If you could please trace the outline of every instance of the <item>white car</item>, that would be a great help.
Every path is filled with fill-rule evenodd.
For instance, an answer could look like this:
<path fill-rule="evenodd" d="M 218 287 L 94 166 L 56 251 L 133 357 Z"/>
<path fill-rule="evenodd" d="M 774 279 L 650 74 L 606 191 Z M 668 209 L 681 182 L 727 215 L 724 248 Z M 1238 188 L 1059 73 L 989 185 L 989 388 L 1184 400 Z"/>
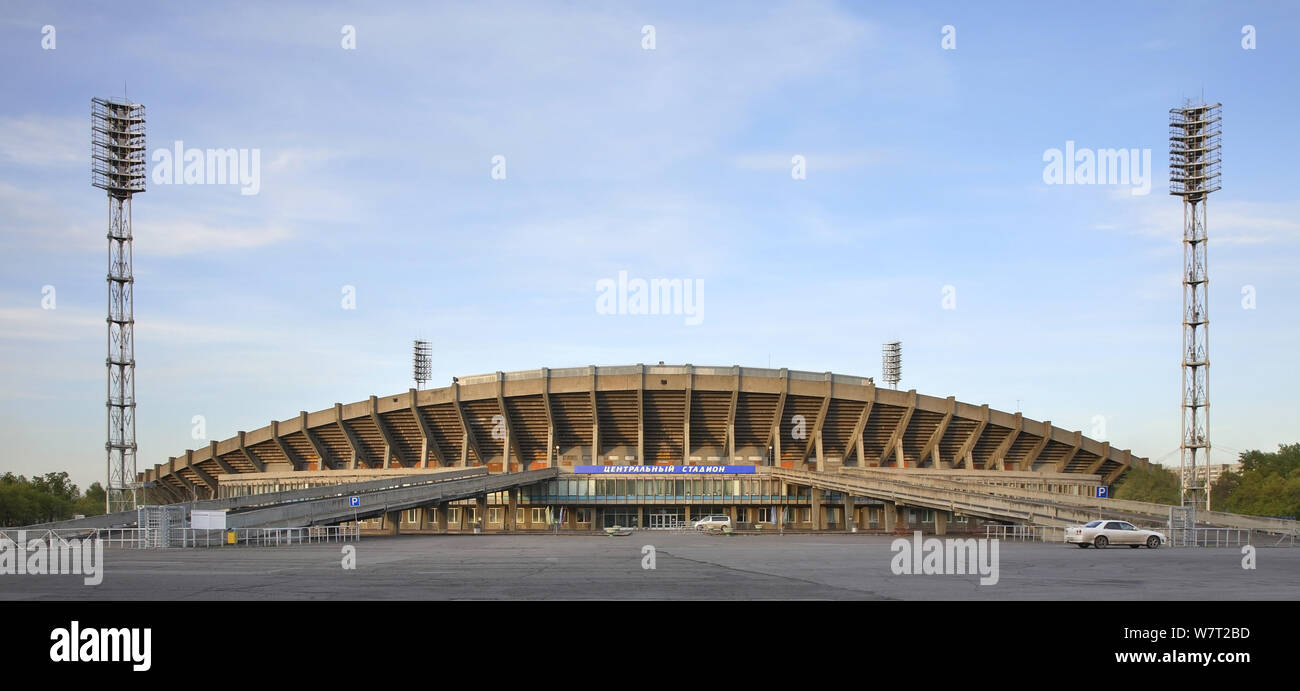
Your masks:
<path fill-rule="evenodd" d="M 1143 545 L 1154 550 L 1169 540 L 1164 534 L 1156 531 L 1141 529 L 1126 521 L 1112 520 L 1095 520 L 1080 526 L 1072 526 L 1065 529 L 1065 542 L 1075 544 L 1084 549 L 1090 545 L 1100 549 L 1112 545 L 1127 545 L 1135 549 Z"/>
<path fill-rule="evenodd" d="M 692 527 L 696 530 L 719 530 L 732 527 L 732 521 L 730 517 L 726 515 L 711 515 L 700 518 L 692 523 Z"/>

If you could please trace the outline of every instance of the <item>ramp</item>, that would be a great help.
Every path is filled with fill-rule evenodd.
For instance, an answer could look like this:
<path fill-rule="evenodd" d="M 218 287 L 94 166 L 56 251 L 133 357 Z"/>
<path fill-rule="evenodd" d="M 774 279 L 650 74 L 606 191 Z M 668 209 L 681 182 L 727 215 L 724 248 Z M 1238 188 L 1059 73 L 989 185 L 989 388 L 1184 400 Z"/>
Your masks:
<path fill-rule="evenodd" d="M 455 480 L 486 477 L 489 471 L 485 466 L 390 477 L 369 481 L 320 486 L 245 496 L 177 503 L 167 506 L 184 506 L 186 510 L 229 510 L 232 517 L 243 511 L 291 503 L 366 494 L 385 490 L 423 486 Z M 137 510 L 132 510 L 81 519 L 53 522 L 21 527 L 25 530 L 79 530 L 92 531 L 100 529 L 135 527 L 138 519 Z"/>
<path fill-rule="evenodd" d="M 1121 519 L 1148 525 L 1167 525 L 1170 505 L 1125 500 L 1092 498 L 995 484 L 949 479 L 930 473 L 913 473 L 903 470 L 845 468 L 831 474 L 780 468 L 769 468 L 773 477 L 822 489 L 921 507 L 949 511 L 1003 521 L 1048 526 L 1074 525 L 1101 518 Z M 1203 527 L 1223 527 L 1280 535 L 1297 535 L 1300 524 L 1293 520 L 1266 518 L 1219 512 L 1197 512 L 1197 524 Z"/>
<path fill-rule="evenodd" d="M 371 490 L 357 493 L 339 491 L 329 497 L 299 500 L 232 513 L 226 519 L 229 528 L 294 527 L 331 524 L 374 517 L 390 512 L 469 498 L 516 488 L 555 478 L 560 471 L 555 468 L 489 475 L 485 472 L 474 476 Z M 353 495 L 357 500 L 355 507 L 351 501 Z"/>

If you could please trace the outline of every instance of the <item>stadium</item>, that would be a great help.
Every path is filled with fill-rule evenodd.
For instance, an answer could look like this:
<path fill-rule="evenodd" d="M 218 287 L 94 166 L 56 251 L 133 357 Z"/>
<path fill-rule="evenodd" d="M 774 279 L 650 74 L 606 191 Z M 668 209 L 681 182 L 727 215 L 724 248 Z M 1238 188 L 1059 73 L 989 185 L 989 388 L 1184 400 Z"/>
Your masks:
<path fill-rule="evenodd" d="M 167 503 L 233 498 L 409 476 L 476 471 L 516 481 L 483 489 L 477 497 L 403 505 L 360 523 L 390 532 L 531 531 L 590 531 L 615 526 L 651 529 L 680 527 L 703 515 L 729 515 L 737 528 L 845 531 L 915 528 L 938 533 L 982 530 L 981 524 L 1053 520 L 1014 503 L 1016 491 L 1091 503 L 1131 467 L 1149 467 L 1148 460 L 1075 432 L 982 405 L 876 386 L 870 377 L 744 367 L 665 366 L 661 364 L 536 370 L 458 377 L 447 387 L 403 392 L 292 416 L 182 454 L 139 475 L 150 502 Z M 996 505 L 955 505 L 950 496 L 968 496 L 976 483 Z"/>

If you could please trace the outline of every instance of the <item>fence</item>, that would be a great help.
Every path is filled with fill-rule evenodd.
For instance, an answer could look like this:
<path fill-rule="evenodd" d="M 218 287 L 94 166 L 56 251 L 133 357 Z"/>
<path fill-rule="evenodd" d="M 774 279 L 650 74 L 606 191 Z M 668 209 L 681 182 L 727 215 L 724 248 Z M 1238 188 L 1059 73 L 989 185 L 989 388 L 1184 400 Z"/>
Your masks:
<path fill-rule="evenodd" d="M 69 539 L 81 539 L 95 536 L 95 530 L 73 529 L 0 529 L 0 540 L 8 540 L 18 544 L 25 544 L 33 540 L 38 540 L 52 544 L 67 544 Z"/>
<path fill-rule="evenodd" d="M 1190 542 L 1183 543 L 1176 546 L 1215 547 L 1237 547 L 1252 544 L 1252 531 L 1243 529 L 1221 528 L 1198 528 L 1191 529 L 1190 536 Z"/>
<path fill-rule="evenodd" d="M 1064 543 L 1064 528 L 1051 526 L 1017 525 L 985 525 L 985 538 L 1011 541 L 1055 542 Z"/>
<path fill-rule="evenodd" d="M 1171 540 L 1164 546 L 1175 547 L 1237 547 L 1253 544 L 1253 532 L 1247 529 L 1194 527 L 1175 534 L 1186 537 L 1186 541 Z M 985 538 L 1011 541 L 1064 542 L 1065 528 L 1027 525 L 985 525 Z M 1276 546 L 1295 543 L 1295 535 L 1281 537 Z"/>
<path fill-rule="evenodd" d="M 33 540 L 66 544 L 69 539 L 96 539 L 107 547 L 141 549 L 176 547 L 185 548 L 231 546 L 286 546 L 291 545 L 358 541 L 360 537 L 359 526 L 322 526 L 287 528 L 257 528 L 226 530 L 213 530 L 171 527 L 164 538 L 149 528 L 122 528 L 87 530 L 65 529 L 27 530 L 0 530 L 0 539 L 8 539 L 16 543 L 26 544 Z M 230 532 L 235 532 L 235 540 L 232 544 L 227 537 Z"/>

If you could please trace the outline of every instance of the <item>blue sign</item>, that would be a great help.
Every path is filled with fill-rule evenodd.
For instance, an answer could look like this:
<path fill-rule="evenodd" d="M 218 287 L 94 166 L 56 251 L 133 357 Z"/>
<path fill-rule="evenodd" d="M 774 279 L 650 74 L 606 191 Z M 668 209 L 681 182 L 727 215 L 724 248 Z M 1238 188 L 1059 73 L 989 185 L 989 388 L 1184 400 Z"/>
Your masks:
<path fill-rule="evenodd" d="M 755 466 L 751 465 L 577 465 L 573 468 L 575 473 L 596 474 L 755 474 Z"/>
<path fill-rule="evenodd" d="M 1109 498 L 1108 490 L 1108 486 L 1097 486 L 1097 498 Z"/>
<path fill-rule="evenodd" d="M 350 496 L 349 501 L 351 507 L 359 507 L 360 501 L 358 496 Z"/>

